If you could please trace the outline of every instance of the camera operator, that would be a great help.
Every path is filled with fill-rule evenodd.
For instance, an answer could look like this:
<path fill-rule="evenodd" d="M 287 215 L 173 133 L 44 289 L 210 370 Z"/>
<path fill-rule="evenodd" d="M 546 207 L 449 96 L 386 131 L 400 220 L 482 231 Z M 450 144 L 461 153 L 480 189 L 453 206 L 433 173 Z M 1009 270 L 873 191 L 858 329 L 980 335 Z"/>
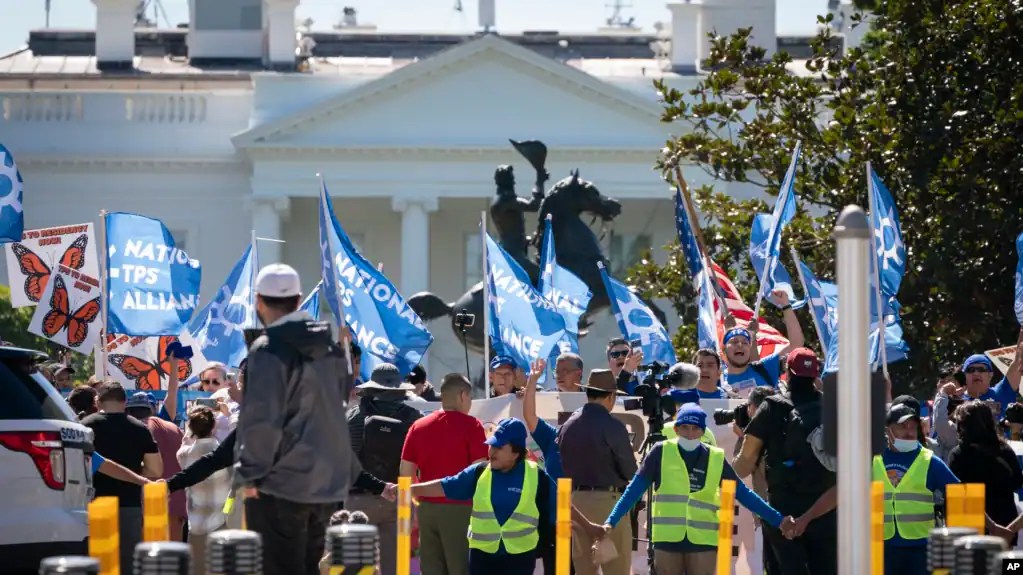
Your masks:
<path fill-rule="evenodd" d="M 798 347 L 788 355 L 788 392 L 784 395 L 767 396 L 760 404 L 746 429 L 743 444 L 733 466 L 739 478 L 748 476 L 756 469 L 760 455 L 764 454 L 769 503 L 782 514 L 794 517 L 795 540 L 788 540 L 778 528 L 764 525 L 764 535 L 774 552 L 782 575 L 833 575 L 837 570 L 837 542 L 835 474 L 827 469 L 816 456 L 808 440 L 809 436 L 820 424 L 822 394 L 815 387 L 820 374 L 820 361 L 812 350 Z"/>

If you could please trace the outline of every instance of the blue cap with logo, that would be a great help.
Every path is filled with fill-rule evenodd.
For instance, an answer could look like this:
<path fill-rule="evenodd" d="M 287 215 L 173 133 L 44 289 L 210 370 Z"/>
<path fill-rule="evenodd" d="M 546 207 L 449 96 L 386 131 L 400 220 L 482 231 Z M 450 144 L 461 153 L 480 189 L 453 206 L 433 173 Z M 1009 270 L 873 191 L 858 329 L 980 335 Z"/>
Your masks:
<path fill-rule="evenodd" d="M 985 354 L 975 354 L 968 357 L 963 364 L 962 371 L 964 372 L 974 365 L 982 365 L 986 367 L 988 371 L 993 371 L 993 365 L 990 359 Z"/>
<path fill-rule="evenodd" d="M 505 418 L 499 422 L 493 433 L 485 442 L 488 445 L 499 448 L 509 444 L 523 448 L 526 446 L 527 430 L 525 423 L 521 420 L 516 418 Z"/>
<path fill-rule="evenodd" d="M 723 338 L 723 345 L 727 345 L 730 339 L 737 337 L 744 337 L 748 342 L 752 342 L 752 336 L 750 332 L 746 329 L 741 327 L 737 327 L 731 329 L 726 332 Z"/>
<path fill-rule="evenodd" d="M 517 367 L 515 361 L 512 357 L 505 355 L 498 355 L 491 359 L 490 364 L 490 370 L 492 371 L 497 369 L 503 366 L 508 366 L 513 368 Z"/>
<path fill-rule="evenodd" d="M 142 391 L 144 392 L 137 392 L 129 397 L 126 403 L 126 408 L 145 407 L 153 409 L 157 403 L 155 398 L 151 393 Z"/>
<path fill-rule="evenodd" d="M 680 409 L 677 415 L 675 423 L 676 426 L 683 425 L 693 425 L 705 430 L 707 414 L 699 405 L 693 404 L 685 404 Z"/>

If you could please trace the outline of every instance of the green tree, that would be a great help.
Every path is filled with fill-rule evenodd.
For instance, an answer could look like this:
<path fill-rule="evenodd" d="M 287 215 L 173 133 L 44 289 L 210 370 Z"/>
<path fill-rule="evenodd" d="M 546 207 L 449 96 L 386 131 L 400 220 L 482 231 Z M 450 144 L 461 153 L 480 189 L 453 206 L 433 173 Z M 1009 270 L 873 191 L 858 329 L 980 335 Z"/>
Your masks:
<path fill-rule="evenodd" d="M 976 0 L 957 3 L 911 0 L 888 0 L 877 7 L 866 45 L 839 53 L 829 27 L 823 26 L 813 42 L 813 57 L 805 62 L 805 74 L 792 73 L 800 65 L 784 52 L 766 58 L 765 50 L 750 44 L 751 29 L 712 39 L 712 51 L 704 69 L 712 70 L 693 90 L 681 91 L 656 83 L 664 104 L 663 120 L 683 133 L 667 142 L 658 166 L 670 181 L 675 164 L 699 166 L 719 181 L 753 183 L 774 197 L 796 141 L 803 141 L 804 149 L 796 184 L 801 211 L 786 231 L 783 248 L 795 247 L 819 276 L 833 278 L 834 245 L 830 235 L 837 213 L 851 202 L 867 207 L 865 165 L 870 160 L 896 200 L 910 263 L 899 294 L 911 360 L 892 366 L 895 388 L 931 392 L 938 364 L 1015 341 L 1017 327 L 1012 311 L 1015 237 L 1023 226 L 1023 154 L 1023 46 L 1019 34 L 1023 5 L 993 0 Z M 757 284 L 746 254 L 752 215 L 771 208 L 762 200 L 740 201 L 710 186 L 693 190 L 712 257 L 731 273 L 750 304 Z M 629 277 L 649 295 L 671 299 L 685 322 L 676 339 L 684 357 L 695 345 L 695 301 L 684 261 L 675 244 L 665 267 L 645 260 Z M 806 312 L 802 314 L 808 342 L 817 341 Z M 786 254 L 782 261 L 795 274 Z"/>
<path fill-rule="evenodd" d="M 47 353 L 56 361 L 67 349 L 29 332 L 28 328 L 36 308 L 32 307 L 13 308 L 11 304 L 10 289 L 6 286 L 0 285 L 0 339 L 13 345 L 19 347 L 38 350 Z M 70 365 L 76 369 L 76 380 L 84 381 L 93 373 L 94 359 L 91 354 L 87 355 L 71 352 L 70 357 Z"/>

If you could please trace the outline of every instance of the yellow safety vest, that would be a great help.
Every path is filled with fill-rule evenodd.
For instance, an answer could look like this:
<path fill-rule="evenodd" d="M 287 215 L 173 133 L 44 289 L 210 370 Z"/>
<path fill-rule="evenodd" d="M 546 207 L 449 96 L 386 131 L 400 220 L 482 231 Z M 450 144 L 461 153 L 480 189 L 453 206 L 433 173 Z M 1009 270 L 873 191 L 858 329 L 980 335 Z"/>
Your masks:
<path fill-rule="evenodd" d="M 519 554 L 529 552 L 537 547 L 539 540 L 538 527 L 540 516 L 536 501 L 539 478 L 537 463 L 525 460 L 524 478 L 519 501 L 514 511 L 504 524 L 499 524 L 491 502 L 492 480 L 493 474 L 488 463 L 479 478 L 474 495 L 468 535 L 470 548 L 493 554 L 498 552 L 503 541 L 505 549 L 509 554 Z"/>
<path fill-rule="evenodd" d="M 706 428 L 704 434 L 700 437 L 701 442 L 709 446 L 716 447 L 717 445 L 715 436 L 710 428 Z M 662 431 L 662 433 L 666 439 L 674 439 L 678 437 L 674 429 L 674 423 L 666 423 Z"/>
<path fill-rule="evenodd" d="M 704 486 L 699 491 L 690 492 L 689 472 L 679 450 L 677 438 L 663 443 L 661 459 L 660 486 L 655 492 L 652 509 L 653 543 L 686 541 L 701 545 L 717 545 L 718 537 L 720 498 L 720 485 L 725 457 L 722 448 L 708 447 L 710 451 Z"/>
<path fill-rule="evenodd" d="M 921 447 L 920 451 L 913 462 L 896 487 L 892 485 L 881 456 L 873 456 L 873 481 L 883 481 L 885 490 L 884 495 L 884 540 L 892 539 L 897 529 L 899 536 L 906 540 L 916 540 L 928 538 L 930 532 L 935 526 L 933 493 L 927 489 L 926 484 L 928 472 L 933 452 Z"/>

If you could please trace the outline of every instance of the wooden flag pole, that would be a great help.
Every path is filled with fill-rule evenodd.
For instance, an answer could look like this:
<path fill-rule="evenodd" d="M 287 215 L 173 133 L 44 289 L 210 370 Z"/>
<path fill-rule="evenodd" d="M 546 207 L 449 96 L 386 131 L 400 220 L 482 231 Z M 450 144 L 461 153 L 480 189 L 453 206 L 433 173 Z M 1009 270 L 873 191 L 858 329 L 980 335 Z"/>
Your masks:
<path fill-rule="evenodd" d="M 703 258 L 705 273 L 710 274 L 711 284 L 714 288 L 715 296 L 719 305 L 719 312 L 724 317 L 729 314 L 727 304 L 717 288 L 717 281 L 714 275 L 712 263 L 707 251 L 706 246 L 697 217 L 697 213 L 687 183 L 682 174 L 680 167 L 676 165 L 674 171 L 679 190 L 683 199 L 683 203 L 699 250 Z"/>

